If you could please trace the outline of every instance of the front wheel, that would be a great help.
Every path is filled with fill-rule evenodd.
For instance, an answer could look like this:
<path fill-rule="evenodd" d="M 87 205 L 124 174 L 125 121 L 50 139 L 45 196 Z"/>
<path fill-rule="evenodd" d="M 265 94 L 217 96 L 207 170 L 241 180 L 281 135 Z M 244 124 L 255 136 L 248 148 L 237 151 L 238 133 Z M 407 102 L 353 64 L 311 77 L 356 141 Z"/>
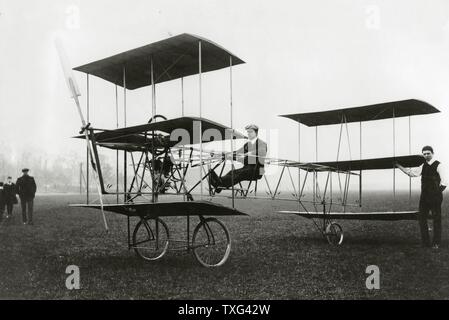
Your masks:
<path fill-rule="evenodd" d="M 193 234 L 193 253 L 200 264 L 206 267 L 219 267 L 225 263 L 229 256 L 231 248 L 231 241 L 229 233 L 224 224 L 215 218 L 209 218 L 205 219 L 201 219 L 201 222 L 196 227 Z"/>
<path fill-rule="evenodd" d="M 133 248 L 136 254 L 141 258 L 148 261 L 153 261 L 159 259 L 167 252 L 169 244 L 169 233 L 167 225 L 159 218 L 148 219 L 143 217 L 136 226 L 133 233 Z"/>

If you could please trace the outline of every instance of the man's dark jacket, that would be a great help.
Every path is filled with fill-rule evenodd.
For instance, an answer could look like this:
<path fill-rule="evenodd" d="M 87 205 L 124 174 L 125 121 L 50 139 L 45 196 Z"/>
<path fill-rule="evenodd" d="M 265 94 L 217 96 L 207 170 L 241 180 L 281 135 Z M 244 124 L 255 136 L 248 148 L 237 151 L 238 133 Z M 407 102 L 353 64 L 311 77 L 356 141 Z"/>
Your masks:
<path fill-rule="evenodd" d="M 3 189 L 3 195 L 5 204 L 17 204 L 18 202 L 16 196 L 16 187 L 14 183 L 9 184 L 4 184 Z"/>
<path fill-rule="evenodd" d="M 236 159 L 236 155 L 245 155 L 243 160 L 244 168 L 250 168 L 259 175 L 264 175 L 264 170 L 265 158 L 267 154 L 267 144 L 263 141 L 261 139 L 257 138 L 256 142 L 253 144 L 246 142 L 241 148 L 234 152 L 234 159 Z"/>
<path fill-rule="evenodd" d="M 442 192 L 440 188 L 441 178 L 437 170 L 437 168 L 440 162 L 436 160 L 430 165 L 425 161 L 422 168 L 421 177 L 421 200 L 432 204 L 441 203 L 442 201 Z"/>
<path fill-rule="evenodd" d="M 26 200 L 30 200 L 34 198 L 35 197 L 36 189 L 37 189 L 36 184 L 34 178 L 30 176 L 25 175 L 18 178 L 16 184 L 17 193 L 20 197 L 22 199 Z"/>

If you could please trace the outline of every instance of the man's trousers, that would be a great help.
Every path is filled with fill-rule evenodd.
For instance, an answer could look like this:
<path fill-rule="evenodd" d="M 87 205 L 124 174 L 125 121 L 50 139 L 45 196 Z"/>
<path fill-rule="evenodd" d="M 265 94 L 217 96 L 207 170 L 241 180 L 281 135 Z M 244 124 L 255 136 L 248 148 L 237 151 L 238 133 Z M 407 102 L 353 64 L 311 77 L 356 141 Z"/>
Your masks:
<path fill-rule="evenodd" d="M 431 246 L 428 227 L 428 223 L 429 211 L 432 215 L 433 225 L 433 245 L 440 245 L 441 241 L 441 215 L 442 193 L 441 195 L 430 197 L 421 196 L 419 207 L 420 209 L 419 218 L 419 222 L 421 234 L 422 244 L 425 246 Z"/>
<path fill-rule="evenodd" d="M 22 217 L 23 223 L 33 223 L 33 207 L 34 199 L 32 198 L 30 199 L 20 198 L 21 207 L 22 211 Z"/>
<path fill-rule="evenodd" d="M 249 180 L 256 180 L 260 178 L 259 169 L 258 167 L 252 165 L 248 165 L 241 168 L 229 171 L 225 176 L 221 177 L 221 181 L 220 186 L 223 187 L 228 188 L 242 181 Z"/>

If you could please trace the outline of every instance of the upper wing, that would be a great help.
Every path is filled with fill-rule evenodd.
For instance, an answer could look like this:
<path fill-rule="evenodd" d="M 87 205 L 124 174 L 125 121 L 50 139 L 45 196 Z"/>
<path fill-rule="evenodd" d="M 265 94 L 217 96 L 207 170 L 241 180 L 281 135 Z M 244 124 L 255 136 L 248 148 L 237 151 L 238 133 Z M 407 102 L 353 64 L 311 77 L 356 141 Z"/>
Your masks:
<path fill-rule="evenodd" d="M 407 100 L 397 101 L 363 106 L 348 108 L 314 112 L 280 115 L 283 117 L 289 118 L 310 127 L 316 126 L 338 124 L 345 122 L 359 122 L 385 119 L 409 116 L 436 113 L 441 111 L 426 102 L 414 99 L 409 99 Z"/>

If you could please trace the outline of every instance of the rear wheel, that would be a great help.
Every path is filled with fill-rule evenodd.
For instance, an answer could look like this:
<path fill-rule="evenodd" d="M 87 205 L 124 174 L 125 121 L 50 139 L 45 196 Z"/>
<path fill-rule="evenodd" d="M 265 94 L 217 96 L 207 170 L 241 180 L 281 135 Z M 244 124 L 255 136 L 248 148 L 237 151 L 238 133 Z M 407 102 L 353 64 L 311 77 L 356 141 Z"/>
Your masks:
<path fill-rule="evenodd" d="M 196 227 L 193 234 L 193 251 L 196 258 L 200 264 L 206 267 L 217 267 L 222 265 L 225 263 L 229 256 L 231 248 L 231 241 L 229 233 L 224 224 L 215 218 L 209 218 L 205 219 L 201 219 L 201 222 Z"/>
<path fill-rule="evenodd" d="M 337 223 L 333 222 L 328 224 L 325 231 L 325 235 L 328 242 L 333 245 L 341 245 L 343 241 L 344 236 L 342 227 Z"/>
<path fill-rule="evenodd" d="M 167 225 L 159 218 L 151 218 L 153 219 L 142 218 L 136 226 L 133 233 L 133 248 L 136 254 L 141 258 L 148 261 L 153 261 L 162 257 L 168 249 L 169 243 L 169 233 Z"/>

